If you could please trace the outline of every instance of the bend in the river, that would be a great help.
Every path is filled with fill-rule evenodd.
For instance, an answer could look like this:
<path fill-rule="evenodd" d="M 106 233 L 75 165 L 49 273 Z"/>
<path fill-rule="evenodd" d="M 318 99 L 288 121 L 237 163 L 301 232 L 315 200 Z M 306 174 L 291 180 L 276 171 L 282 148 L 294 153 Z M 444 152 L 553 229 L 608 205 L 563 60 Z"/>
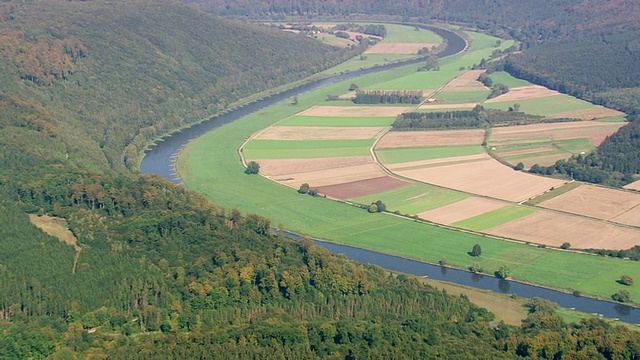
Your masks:
<path fill-rule="evenodd" d="M 317 242 L 317 244 L 333 252 L 346 254 L 348 258 L 365 263 L 372 263 L 391 270 L 420 276 L 424 276 L 477 288 L 518 295 L 524 297 L 540 297 L 556 302 L 564 307 L 573 308 L 588 313 L 594 313 L 611 318 L 616 318 L 629 323 L 640 324 L 640 309 L 585 297 L 580 297 L 565 293 L 519 282 L 502 280 L 489 276 L 476 275 L 465 271 L 441 267 L 425 263 L 347 246 L 324 242 Z M 176 158 L 181 149 L 190 141 L 218 127 L 290 98 L 341 80 L 423 61 L 422 58 L 408 61 L 395 63 L 333 76 L 296 87 L 252 103 L 220 116 L 215 117 L 169 136 L 147 152 L 139 167 L 144 174 L 157 174 L 175 183 L 180 184 L 174 167 Z M 437 27 L 423 25 L 422 28 L 432 31 L 445 39 L 447 47 L 439 53 L 440 57 L 450 56 L 466 50 L 467 42 L 461 37 L 452 31 Z M 296 234 L 286 233 L 288 237 L 296 238 Z"/>

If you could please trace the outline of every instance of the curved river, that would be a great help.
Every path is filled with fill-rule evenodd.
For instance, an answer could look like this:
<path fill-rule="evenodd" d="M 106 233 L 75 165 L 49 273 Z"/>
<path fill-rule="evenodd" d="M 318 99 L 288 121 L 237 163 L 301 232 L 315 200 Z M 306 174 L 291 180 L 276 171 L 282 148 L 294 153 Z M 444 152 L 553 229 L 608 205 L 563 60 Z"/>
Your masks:
<path fill-rule="evenodd" d="M 610 302 L 581 297 L 514 281 L 501 280 L 494 277 L 473 274 L 465 271 L 443 267 L 366 250 L 316 240 L 316 244 L 336 253 L 344 253 L 348 258 L 364 263 L 369 263 L 378 265 L 389 270 L 446 281 L 472 287 L 508 294 L 516 294 L 521 297 L 540 297 L 557 303 L 561 306 L 610 318 L 618 318 L 623 321 L 636 324 L 640 323 L 640 309 Z M 148 151 L 140 166 L 140 170 L 145 174 L 157 174 L 175 183 L 181 184 L 174 171 L 174 161 L 180 151 L 188 142 L 213 129 L 290 98 L 341 80 L 423 61 L 423 58 L 410 61 L 385 65 L 338 75 L 302 85 L 249 104 L 233 111 L 198 124 L 169 136 Z M 438 54 L 441 57 L 453 55 L 465 50 L 467 44 L 460 36 L 450 31 L 430 26 L 421 27 L 434 32 L 446 40 L 448 46 Z M 285 233 L 289 237 L 298 239 L 297 234 Z"/>

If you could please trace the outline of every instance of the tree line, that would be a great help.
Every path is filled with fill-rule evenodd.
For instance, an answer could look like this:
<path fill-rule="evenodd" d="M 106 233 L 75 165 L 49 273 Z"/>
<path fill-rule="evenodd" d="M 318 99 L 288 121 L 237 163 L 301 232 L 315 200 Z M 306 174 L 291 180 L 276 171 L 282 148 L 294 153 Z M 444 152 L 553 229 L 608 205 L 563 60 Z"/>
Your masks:
<path fill-rule="evenodd" d="M 362 90 L 358 89 L 355 94 L 354 103 L 359 104 L 418 104 L 422 102 L 423 98 L 423 91 L 405 90 Z"/>

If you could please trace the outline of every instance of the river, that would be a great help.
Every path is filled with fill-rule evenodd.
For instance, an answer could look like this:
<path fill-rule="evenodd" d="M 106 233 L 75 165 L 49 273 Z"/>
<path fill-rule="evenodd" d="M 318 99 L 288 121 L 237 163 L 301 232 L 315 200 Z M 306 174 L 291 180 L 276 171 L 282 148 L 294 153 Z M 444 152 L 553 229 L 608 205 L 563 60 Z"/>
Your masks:
<path fill-rule="evenodd" d="M 610 302 L 583 297 L 513 281 L 508 281 L 489 276 L 477 275 L 465 271 L 447 268 L 370 251 L 326 242 L 316 241 L 317 244 L 335 253 L 344 253 L 348 258 L 364 263 L 369 263 L 378 265 L 389 270 L 446 281 L 463 285 L 508 294 L 516 294 L 521 297 L 540 297 L 557 303 L 561 306 L 610 318 L 616 318 L 629 323 L 640 324 L 640 309 Z M 182 148 L 190 141 L 216 128 L 241 118 L 249 114 L 299 95 L 325 86 L 338 81 L 366 74 L 424 61 L 422 58 L 406 62 L 395 63 L 338 75 L 308 83 L 268 97 L 175 133 L 159 142 L 147 152 L 140 166 L 140 170 L 145 174 L 157 174 L 175 183 L 180 184 L 174 169 L 175 159 Z M 467 47 L 465 40 L 453 32 L 436 27 L 422 26 L 422 28 L 433 31 L 446 40 L 447 46 L 437 55 L 441 58 L 459 53 Z M 297 238 L 296 234 L 286 233 L 293 238 Z"/>

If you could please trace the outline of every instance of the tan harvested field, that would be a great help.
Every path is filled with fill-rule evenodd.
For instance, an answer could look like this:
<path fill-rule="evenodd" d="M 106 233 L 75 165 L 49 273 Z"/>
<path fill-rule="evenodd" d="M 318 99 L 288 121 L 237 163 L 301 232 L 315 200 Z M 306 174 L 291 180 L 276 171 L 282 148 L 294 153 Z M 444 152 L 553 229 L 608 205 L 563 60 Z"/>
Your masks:
<path fill-rule="evenodd" d="M 335 117 L 385 117 L 396 116 L 404 112 L 412 109 L 412 107 L 390 106 L 314 106 L 297 114 L 303 116 Z"/>
<path fill-rule="evenodd" d="M 510 88 L 507 93 L 485 101 L 487 103 L 503 102 L 520 100 L 533 99 L 554 96 L 561 95 L 560 93 L 554 90 L 551 90 L 543 86 L 537 85 L 532 85 L 528 86 Z"/>
<path fill-rule="evenodd" d="M 61 241 L 69 245 L 76 247 L 77 240 L 74 234 L 68 228 L 66 220 L 61 218 L 53 217 L 46 215 L 39 216 L 34 214 L 29 214 L 29 221 L 49 235 L 57 238 Z"/>
<path fill-rule="evenodd" d="M 559 154 L 553 154 L 541 156 L 533 157 L 529 157 L 517 160 L 512 161 L 511 163 L 522 162 L 527 169 L 531 167 L 536 164 L 543 166 L 550 166 L 555 164 L 559 160 L 566 160 L 571 156 L 567 153 L 561 153 Z"/>
<path fill-rule="evenodd" d="M 560 247 L 564 242 L 569 242 L 572 248 L 585 249 L 589 248 L 608 249 L 628 249 L 636 245 L 640 245 L 640 230 L 613 225 L 605 222 L 556 213 L 549 211 L 539 211 L 531 215 L 487 230 L 489 234 L 541 244 Z"/>
<path fill-rule="evenodd" d="M 426 168 L 429 167 L 438 167 L 447 165 L 460 164 L 486 160 L 491 158 L 488 154 L 484 153 L 480 154 L 441 158 L 408 162 L 392 164 L 384 164 L 387 168 L 395 172 Z"/>
<path fill-rule="evenodd" d="M 335 198 L 344 200 L 361 196 L 364 196 L 390 190 L 410 184 L 409 182 L 388 176 L 384 176 L 382 177 L 355 181 L 339 184 L 319 187 L 320 193 Z"/>
<path fill-rule="evenodd" d="M 312 188 L 316 188 L 326 186 L 386 176 L 379 166 L 373 163 L 367 164 L 357 165 L 346 167 L 320 170 L 303 172 L 298 172 L 280 175 L 276 180 L 293 187 L 298 187 L 304 183 L 308 183 Z"/>
<path fill-rule="evenodd" d="M 561 140 L 581 138 L 588 138 L 593 142 L 592 138 L 599 138 L 604 135 L 605 137 L 614 133 L 627 123 L 584 121 L 578 121 L 574 122 L 546 123 L 492 128 L 490 142 L 496 142 L 529 139 L 540 139 Z"/>
<path fill-rule="evenodd" d="M 600 106 L 596 106 L 598 107 L 588 109 L 572 111 L 556 113 L 554 114 L 548 115 L 548 117 L 553 118 L 572 118 L 588 120 L 597 119 L 616 116 L 624 115 L 624 113 L 616 110 Z"/>
<path fill-rule="evenodd" d="M 485 86 L 481 82 L 477 81 L 479 75 L 485 72 L 485 70 L 469 70 L 461 75 L 455 78 L 445 85 L 440 91 L 467 91 L 488 90 L 489 88 Z"/>
<path fill-rule="evenodd" d="M 298 173 L 339 168 L 373 163 L 371 156 L 354 156 L 352 157 L 320 158 L 300 159 L 268 159 L 256 160 L 260 166 L 260 173 L 272 177 L 277 177 L 276 180 L 287 174 Z M 247 161 L 251 161 L 249 158 Z"/>
<path fill-rule="evenodd" d="M 374 138 L 385 129 L 381 127 L 322 127 L 300 126 L 274 126 L 268 128 L 257 136 L 256 139 L 271 140 L 347 140 L 370 139 Z"/>
<path fill-rule="evenodd" d="M 378 43 L 364 52 L 364 54 L 405 54 L 412 55 L 417 54 L 421 49 L 425 47 L 429 49 L 429 51 L 432 47 L 436 47 L 440 44 L 430 43 Z"/>
<path fill-rule="evenodd" d="M 564 181 L 533 175 L 517 171 L 500 163 L 493 159 L 450 165 L 400 171 L 395 172 L 402 176 L 424 182 L 475 194 L 486 196 L 509 201 L 520 202 L 542 193 L 553 187 L 563 185 Z"/>
<path fill-rule="evenodd" d="M 612 221 L 619 223 L 633 226 L 640 227 L 640 205 L 636 205 L 636 206 L 629 210 L 619 215 L 612 219 Z"/>
<path fill-rule="evenodd" d="M 607 220 L 617 221 L 616 218 L 624 214 L 630 210 L 636 208 L 640 205 L 640 194 L 629 193 L 625 191 L 606 188 L 589 185 L 584 185 L 539 204 L 538 206 L 562 211 Z M 631 225 L 640 226 L 640 217 L 630 219 L 629 216 L 624 216 L 625 224 Z"/>
<path fill-rule="evenodd" d="M 487 212 L 501 208 L 507 205 L 507 203 L 485 198 L 471 197 L 455 203 L 451 204 L 432 210 L 418 214 L 420 218 L 442 224 L 450 224 L 483 214 Z"/>
<path fill-rule="evenodd" d="M 471 130 L 454 130 L 432 131 L 393 131 L 389 132 L 382 137 L 376 145 L 376 149 L 395 148 L 417 147 L 434 146 L 446 146 L 469 145 L 479 145 L 483 142 L 485 130 L 481 129 L 473 129 Z"/>
<path fill-rule="evenodd" d="M 466 108 L 472 109 L 479 104 L 475 103 L 471 103 L 449 104 L 444 104 L 435 102 L 433 103 L 426 103 L 420 106 L 419 109 L 422 110 L 437 110 L 444 109 L 442 110 L 449 109 L 468 109 Z"/>
<path fill-rule="evenodd" d="M 639 180 L 624 186 L 625 189 L 634 190 L 640 191 L 640 180 Z"/>

